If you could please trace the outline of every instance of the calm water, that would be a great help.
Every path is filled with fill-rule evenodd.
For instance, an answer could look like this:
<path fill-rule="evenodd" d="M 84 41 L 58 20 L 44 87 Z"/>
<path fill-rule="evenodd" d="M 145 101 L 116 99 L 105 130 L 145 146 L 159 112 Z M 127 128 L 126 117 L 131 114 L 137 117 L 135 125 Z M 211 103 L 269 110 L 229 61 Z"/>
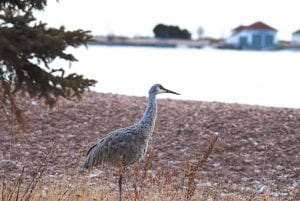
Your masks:
<path fill-rule="evenodd" d="M 109 92 L 127 95 L 146 96 L 149 87 L 155 83 L 160 83 L 169 88 L 182 94 L 182 96 L 162 95 L 160 97 L 167 97 L 194 100 L 254 104 L 259 105 L 300 108 L 300 95 L 299 91 L 300 83 L 300 52 L 294 51 L 286 51 L 264 52 L 223 50 L 207 49 L 183 49 L 161 48 L 124 47 L 88 46 L 88 49 L 82 48 L 72 51 L 79 60 L 79 62 L 73 64 L 69 72 L 75 72 L 83 74 L 98 81 L 97 86 L 91 90 L 102 92 Z"/>

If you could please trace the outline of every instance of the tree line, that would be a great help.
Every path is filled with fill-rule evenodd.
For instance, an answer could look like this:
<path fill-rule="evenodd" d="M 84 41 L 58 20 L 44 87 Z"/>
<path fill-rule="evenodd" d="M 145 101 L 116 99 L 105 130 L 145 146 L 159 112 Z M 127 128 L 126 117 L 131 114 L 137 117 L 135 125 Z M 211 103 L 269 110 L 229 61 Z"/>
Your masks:
<path fill-rule="evenodd" d="M 181 29 L 180 27 L 172 25 L 159 24 L 155 26 L 153 30 L 155 37 L 155 38 L 166 39 L 191 39 L 191 33 L 186 29 Z"/>

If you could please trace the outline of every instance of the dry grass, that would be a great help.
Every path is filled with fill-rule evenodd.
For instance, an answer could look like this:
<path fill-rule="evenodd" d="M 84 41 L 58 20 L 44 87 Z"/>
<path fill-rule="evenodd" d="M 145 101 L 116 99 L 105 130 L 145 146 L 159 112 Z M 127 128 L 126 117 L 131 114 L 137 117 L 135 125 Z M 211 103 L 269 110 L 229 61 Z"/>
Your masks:
<path fill-rule="evenodd" d="M 1 186 L 2 196 L 0 196 L 1 200 L 27 200 L 33 201 L 42 200 L 53 201 L 62 200 L 71 201 L 78 200 L 76 201 L 105 200 L 118 200 L 118 191 L 115 189 L 105 189 L 101 186 L 97 187 L 92 187 L 86 183 L 82 183 L 74 185 L 65 183 L 61 184 L 57 183 L 43 184 L 38 185 L 30 196 L 31 197 L 24 197 L 25 192 L 21 191 L 10 194 L 9 197 L 4 197 L 9 194 L 6 187 Z M 154 186 L 141 191 L 140 189 L 128 188 L 127 186 L 127 191 L 123 195 L 123 200 L 128 200 L 132 201 L 141 200 L 153 201 L 170 200 L 186 200 L 186 193 L 182 190 L 177 189 L 169 186 Z M 261 200 L 265 201 L 272 200 L 276 200 L 270 198 L 270 196 L 266 193 L 262 195 L 222 195 L 217 193 L 213 193 L 209 195 L 202 195 L 200 191 L 198 195 L 197 193 L 191 200 L 209 200 L 236 201 Z"/>
<path fill-rule="evenodd" d="M 88 185 L 84 184 L 78 184 L 75 186 L 68 184 L 52 184 L 46 187 L 41 185 L 36 188 L 33 194 L 29 197 L 22 197 L 23 192 L 15 193 L 10 198 L 1 197 L 2 200 L 25 200 L 36 201 L 40 200 L 55 201 L 61 200 L 68 201 L 79 201 L 104 200 L 108 201 L 113 200 L 118 200 L 118 192 L 110 190 L 105 190 L 100 187 L 96 188 L 92 188 Z M 123 196 L 123 200 L 136 201 L 136 200 L 159 201 L 166 200 L 174 201 L 185 200 L 185 192 L 177 190 L 172 190 L 161 186 L 162 189 L 152 188 L 146 190 L 141 193 L 134 190 L 126 192 Z M 276 200 L 270 198 L 268 194 L 254 196 L 248 195 L 241 196 L 237 195 L 230 195 L 226 196 L 217 194 L 212 194 L 207 196 L 199 195 L 195 196 L 192 200 L 197 201 L 213 200 L 228 201 L 245 201 L 252 200 L 263 201 Z"/>
<path fill-rule="evenodd" d="M 201 174 L 201 168 L 205 163 L 211 154 L 219 136 L 214 136 L 208 145 L 206 152 L 201 156 L 197 158 L 197 162 L 194 164 L 186 160 L 184 171 L 168 167 L 164 168 L 160 167 L 152 171 L 152 164 L 156 156 L 151 152 L 144 162 L 142 167 L 137 165 L 130 169 L 125 176 L 126 180 L 124 185 L 123 200 L 134 201 L 158 201 L 163 200 L 176 201 L 183 200 L 190 201 L 195 200 L 199 201 L 204 200 L 237 201 L 262 200 L 262 201 L 277 200 L 270 197 L 267 190 L 264 194 L 259 195 L 255 194 L 242 195 L 230 194 L 225 195 L 216 189 L 209 189 L 197 187 L 197 175 Z M 69 181 L 56 180 L 50 181 L 44 181 L 43 174 L 47 168 L 47 158 L 51 152 L 45 156 L 37 169 L 35 170 L 36 174 L 28 181 L 24 175 L 25 166 L 16 181 L 2 181 L 0 188 L 0 200 L 5 201 L 36 201 L 40 200 L 51 201 L 74 201 L 107 200 L 118 200 L 118 191 L 116 178 L 111 180 L 104 177 L 89 179 L 86 172 L 75 178 L 73 178 Z M 122 175 L 126 174 L 122 167 L 115 172 Z"/>

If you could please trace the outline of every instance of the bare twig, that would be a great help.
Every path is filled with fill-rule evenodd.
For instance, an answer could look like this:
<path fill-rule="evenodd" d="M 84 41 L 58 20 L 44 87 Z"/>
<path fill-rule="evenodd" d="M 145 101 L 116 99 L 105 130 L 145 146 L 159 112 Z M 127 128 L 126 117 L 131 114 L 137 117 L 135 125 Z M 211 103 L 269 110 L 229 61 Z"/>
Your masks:
<path fill-rule="evenodd" d="M 187 163 L 187 171 L 185 175 L 188 179 L 187 189 L 186 194 L 186 200 L 190 201 L 193 196 L 196 188 L 195 180 L 196 176 L 200 169 L 207 160 L 209 156 L 212 152 L 215 145 L 218 139 L 218 135 L 215 135 L 210 142 L 205 153 L 204 154 L 198 161 L 196 165 L 193 165 L 189 163 Z"/>

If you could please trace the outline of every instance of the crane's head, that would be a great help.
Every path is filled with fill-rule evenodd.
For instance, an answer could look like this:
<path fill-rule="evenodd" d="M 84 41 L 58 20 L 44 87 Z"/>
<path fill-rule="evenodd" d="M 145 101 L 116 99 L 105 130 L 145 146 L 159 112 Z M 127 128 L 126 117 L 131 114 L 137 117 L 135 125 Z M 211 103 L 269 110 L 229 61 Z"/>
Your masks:
<path fill-rule="evenodd" d="M 152 86 L 149 91 L 149 94 L 156 94 L 154 95 L 158 94 L 165 93 L 170 93 L 178 95 L 181 95 L 178 93 L 165 88 L 160 84 L 156 84 Z"/>

